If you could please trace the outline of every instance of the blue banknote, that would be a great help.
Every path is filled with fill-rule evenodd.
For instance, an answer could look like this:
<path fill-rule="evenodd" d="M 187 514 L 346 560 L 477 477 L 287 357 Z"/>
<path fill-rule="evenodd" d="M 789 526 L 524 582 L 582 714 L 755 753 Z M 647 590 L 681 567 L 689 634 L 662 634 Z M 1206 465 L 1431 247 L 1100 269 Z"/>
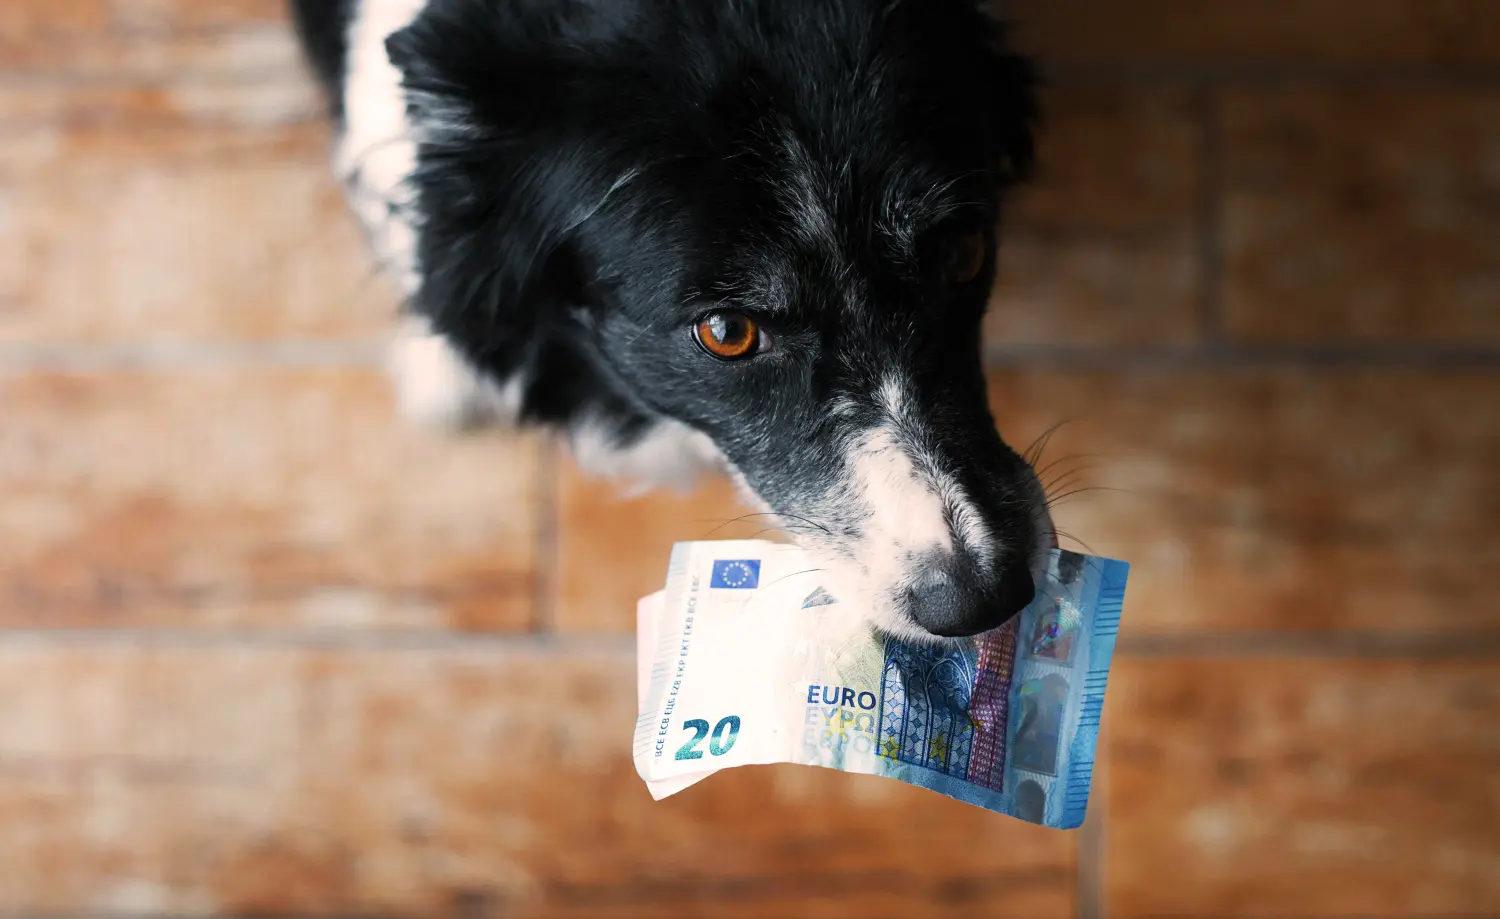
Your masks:
<path fill-rule="evenodd" d="M 638 614 L 640 712 L 634 749 L 637 768 L 657 798 L 677 792 L 725 767 L 786 761 L 887 776 L 1028 821 L 1060 828 L 1076 828 L 1086 813 L 1104 694 L 1129 568 L 1124 562 L 1054 550 L 1033 604 L 1005 626 L 970 640 L 936 645 L 910 644 L 871 632 L 854 610 L 847 610 L 793 547 L 754 541 L 679 544 L 674 550 L 665 590 L 642 601 Z"/>

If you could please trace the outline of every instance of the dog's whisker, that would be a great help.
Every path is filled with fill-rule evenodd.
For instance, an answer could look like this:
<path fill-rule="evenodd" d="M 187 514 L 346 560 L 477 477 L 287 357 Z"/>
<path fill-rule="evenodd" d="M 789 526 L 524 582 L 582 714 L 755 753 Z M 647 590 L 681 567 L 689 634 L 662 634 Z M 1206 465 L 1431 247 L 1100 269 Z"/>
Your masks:
<path fill-rule="evenodd" d="M 1041 458 L 1048 444 L 1058 430 L 1071 422 L 1071 419 L 1064 419 L 1052 425 L 1036 438 L 1026 450 L 1024 455 L 1028 464 L 1034 466 Z"/>
<path fill-rule="evenodd" d="M 1094 470 L 1100 465 L 1096 462 L 1088 461 L 1097 458 L 1099 454 L 1070 454 L 1056 459 L 1033 471 L 1038 480 L 1044 483 L 1044 488 L 1052 489 L 1057 482 L 1068 476 L 1076 475 Z M 1065 466 L 1066 462 L 1073 465 Z"/>
<path fill-rule="evenodd" d="M 1061 491 L 1055 494 L 1049 495 L 1049 506 L 1057 502 L 1080 494 L 1097 491 L 1104 491 L 1111 490 L 1104 486 L 1079 486 Z"/>
<path fill-rule="evenodd" d="M 1086 542 L 1069 532 L 1059 529 L 1054 529 L 1053 536 L 1067 539 L 1078 544 L 1086 550 L 1089 555 L 1097 555 L 1098 553 Z"/>
<path fill-rule="evenodd" d="M 832 536 L 833 534 L 829 528 L 810 519 L 796 515 L 786 514 L 783 513 L 775 515 L 785 519 L 790 519 L 802 522 L 807 525 L 813 527 L 827 535 Z"/>
<path fill-rule="evenodd" d="M 747 538 L 756 539 L 768 533 L 780 533 L 794 538 L 801 534 L 778 527 L 767 527 L 756 532 Z"/>
<path fill-rule="evenodd" d="M 795 521 L 802 521 L 802 524 L 774 524 L 762 531 L 778 530 L 789 535 L 815 530 L 831 535 L 828 529 L 812 521 L 792 515 L 784 515 L 771 512 L 751 512 L 721 522 L 708 533 L 708 536 L 736 523 L 743 522 L 759 517 L 789 518 Z M 706 523 L 711 521 L 702 520 Z"/>
<path fill-rule="evenodd" d="M 790 536 L 797 536 L 806 534 L 811 531 L 804 528 L 796 529 L 772 525 L 762 528 L 752 535 L 744 538 L 752 539 L 757 538 L 759 534 L 772 531 L 784 533 Z M 728 524 L 724 524 L 709 531 L 704 536 L 711 537 L 717 534 Z"/>
<path fill-rule="evenodd" d="M 1045 501 L 1051 502 L 1080 489 L 1087 489 L 1101 488 L 1104 486 L 1094 486 L 1083 480 L 1076 478 L 1070 478 L 1058 483 L 1053 487 L 1047 489 L 1045 493 Z"/>
<path fill-rule="evenodd" d="M 1070 480 L 1076 481 L 1080 477 L 1091 471 L 1094 467 L 1087 465 L 1061 472 L 1050 479 L 1042 483 L 1043 490 L 1049 493 L 1063 486 L 1064 483 Z"/>
<path fill-rule="evenodd" d="M 1086 483 L 1091 480 L 1090 469 L 1086 468 L 1080 468 L 1059 473 L 1042 483 L 1043 494 L 1050 496 L 1063 489 Z"/>
<path fill-rule="evenodd" d="M 1102 454 L 1092 453 L 1076 453 L 1061 456 L 1038 468 L 1033 469 L 1034 474 L 1040 477 L 1063 463 L 1073 460 L 1086 459 L 1091 460 L 1100 458 Z"/>
<path fill-rule="evenodd" d="M 768 588 L 784 580 L 804 574 L 817 573 L 826 570 L 822 568 L 811 568 L 799 571 L 791 572 L 765 585 L 762 589 Z"/>
<path fill-rule="evenodd" d="M 1023 460 L 1029 465 L 1035 467 L 1035 464 L 1039 458 L 1039 446 L 1043 440 L 1053 428 L 1048 428 L 1036 436 L 1021 453 Z"/>
<path fill-rule="evenodd" d="M 812 520 L 798 515 L 772 511 L 774 512 L 753 512 L 742 515 L 725 522 L 727 524 L 742 521 L 754 517 L 773 517 L 785 520 L 795 521 L 807 527 L 815 529 L 831 536 L 832 532 L 827 527 Z"/>
<path fill-rule="evenodd" d="M 1120 492 L 1125 490 L 1103 486 L 1085 486 L 1066 491 L 1054 496 L 1050 496 L 1045 505 L 1050 509 L 1055 508 L 1066 500 L 1081 494 L 1098 491 L 1113 492 Z"/>

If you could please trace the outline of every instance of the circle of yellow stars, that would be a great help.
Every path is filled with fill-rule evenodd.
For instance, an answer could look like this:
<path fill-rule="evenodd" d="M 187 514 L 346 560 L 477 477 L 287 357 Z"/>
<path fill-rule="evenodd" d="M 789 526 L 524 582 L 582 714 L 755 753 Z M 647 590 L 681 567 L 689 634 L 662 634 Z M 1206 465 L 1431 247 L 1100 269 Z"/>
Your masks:
<path fill-rule="evenodd" d="M 947 733 L 940 729 L 928 743 L 928 758 L 946 763 L 952 750 L 952 743 Z M 879 755 L 888 759 L 898 759 L 905 749 L 895 734 L 887 736 L 879 747 Z M 978 733 L 982 730 L 982 724 L 970 714 L 965 713 L 966 723 L 960 725 L 958 729 L 960 733 L 971 731 Z"/>

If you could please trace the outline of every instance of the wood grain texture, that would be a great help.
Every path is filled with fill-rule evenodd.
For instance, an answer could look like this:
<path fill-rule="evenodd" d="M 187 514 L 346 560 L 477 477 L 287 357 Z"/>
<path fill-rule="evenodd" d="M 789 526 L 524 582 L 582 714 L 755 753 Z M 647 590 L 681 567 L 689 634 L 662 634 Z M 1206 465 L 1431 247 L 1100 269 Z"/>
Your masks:
<path fill-rule="evenodd" d="M 453 441 L 411 430 L 395 421 L 385 381 L 375 371 L 350 369 L 206 370 L 195 371 L 0 376 L 0 404 L 6 405 L 5 436 L 0 439 L 0 559 L 0 625 L 14 627 L 125 627 L 513 631 L 531 626 L 538 560 L 540 447 L 533 441 L 501 437 Z"/>
<path fill-rule="evenodd" d="M 1325 660 L 1156 661 L 1124 663 L 1112 677 L 1109 705 L 1110 774 L 1106 900 L 1108 915 L 1123 917 L 1382 917 L 1489 915 L 1500 900 L 1500 744 L 1493 725 L 1500 710 L 1500 661 Z"/>

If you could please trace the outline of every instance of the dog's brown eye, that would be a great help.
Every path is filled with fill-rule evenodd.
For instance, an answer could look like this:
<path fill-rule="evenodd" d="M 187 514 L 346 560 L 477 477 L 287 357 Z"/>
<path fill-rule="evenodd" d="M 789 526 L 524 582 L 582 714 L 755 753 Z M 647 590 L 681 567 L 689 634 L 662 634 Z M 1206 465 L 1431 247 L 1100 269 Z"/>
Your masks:
<path fill-rule="evenodd" d="M 949 285 L 958 285 L 967 283 L 977 278 L 986 264 L 988 253 L 988 242 L 984 234 L 978 231 L 970 231 L 957 236 L 950 242 L 945 253 L 943 277 L 944 282 Z"/>
<path fill-rule="evenodd" d="M 719 311 L 704 316 L 695 326 L 695 335 L 702 347 L 715 357 L 726 360 L 740 359 L 754 355 L 761 347 L 762 333 L 757 323 L 742 313 L 731 311 Z"/>

